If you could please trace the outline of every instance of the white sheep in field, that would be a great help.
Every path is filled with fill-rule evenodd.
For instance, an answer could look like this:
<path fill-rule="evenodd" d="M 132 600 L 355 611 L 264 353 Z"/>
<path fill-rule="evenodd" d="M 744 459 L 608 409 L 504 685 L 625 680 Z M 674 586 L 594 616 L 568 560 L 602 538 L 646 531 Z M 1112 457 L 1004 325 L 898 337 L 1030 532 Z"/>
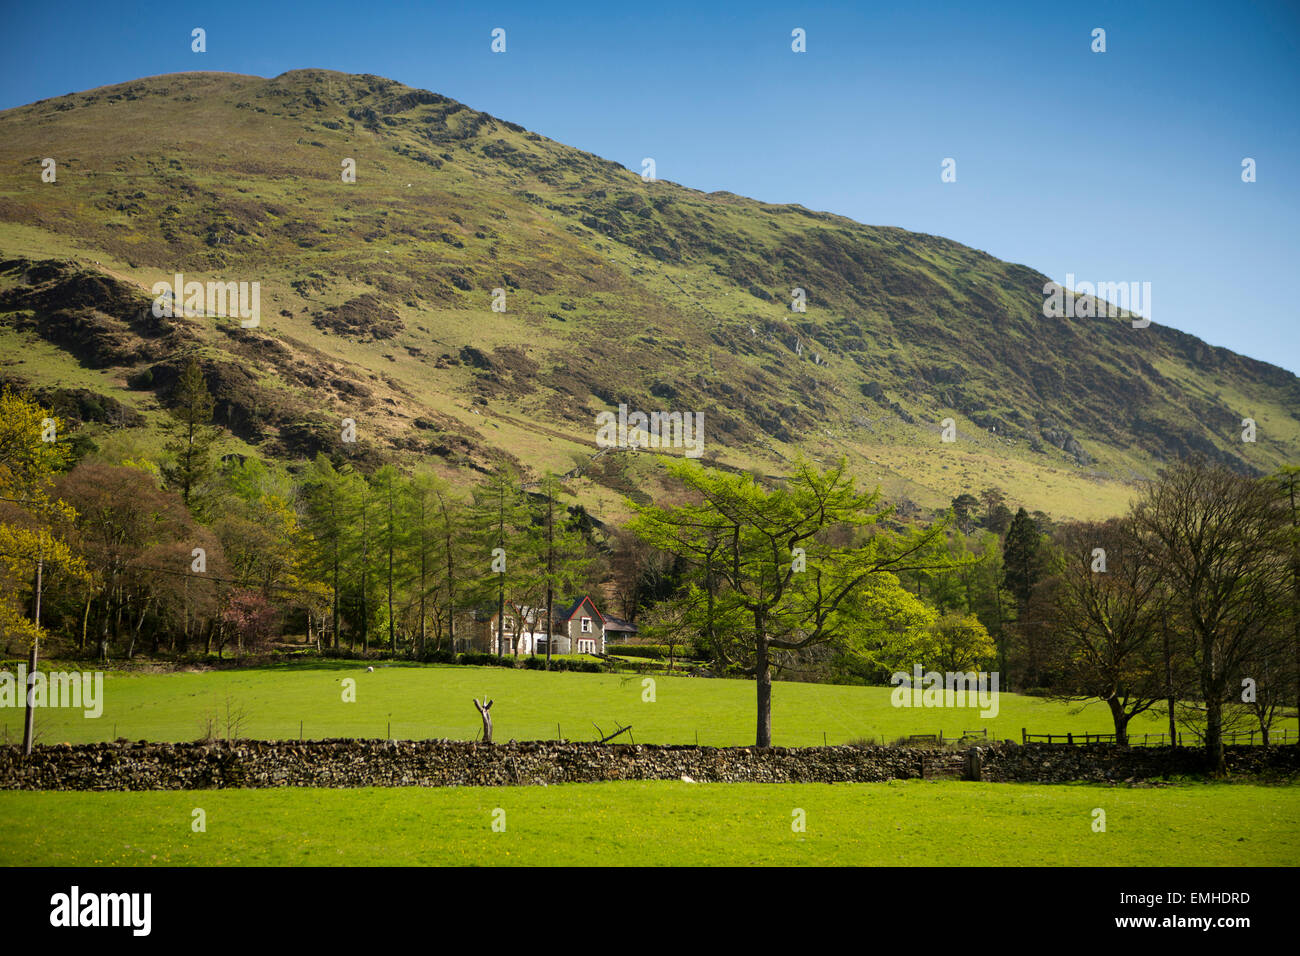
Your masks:
<path fill-rule="evenodd" d="M 372 666 L 368 666 L 367 669 L 367 673 L 373 673 L 374 671 L 374 667 Z"/>

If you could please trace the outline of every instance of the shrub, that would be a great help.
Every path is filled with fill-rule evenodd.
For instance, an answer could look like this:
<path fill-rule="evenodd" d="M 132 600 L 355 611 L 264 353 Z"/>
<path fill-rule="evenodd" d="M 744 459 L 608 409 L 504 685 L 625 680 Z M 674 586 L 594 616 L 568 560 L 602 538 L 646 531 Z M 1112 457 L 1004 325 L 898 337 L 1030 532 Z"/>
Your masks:
<path fill-rule="evenodd" d="M 372 660 L 379 659 L 380 655 L 377 651 L 373 650 L 366 652 L 346 647 L 335 648 L 323 647 L 320 652 L 321 658 L 348 660 Z"/>
<path fill-rule="evenodd" d="M 463 653 L 458 656 L 456 663 L 464 665 L 508 667 L 512 669 L 515 665 L 514 658 L 509 656 L 503 657 L 488 653 Z"/>
<path fill-rule="evenodd" d="M 659 644 L 609 644 L 606 648 L 606 653 L 612 655 L 658 659 L 663 659 L 669 656 L 669 649 L 667 645 Z M 675 657 L 683 656 L 682 649 L 678 648 Z"/>

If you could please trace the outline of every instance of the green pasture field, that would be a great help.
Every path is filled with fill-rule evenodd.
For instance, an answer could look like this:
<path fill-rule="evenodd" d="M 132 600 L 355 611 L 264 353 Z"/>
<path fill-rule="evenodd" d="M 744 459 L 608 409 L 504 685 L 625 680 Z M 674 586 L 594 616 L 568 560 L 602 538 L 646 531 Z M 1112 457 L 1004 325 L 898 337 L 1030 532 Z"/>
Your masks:
<path fill-rule="evenodd" d="M 1300 785 L 1181 783 L 1151 789 L 1086 785 L 1028 785 L 909 780 L 870 784 L 693 784 L 682 782 L 616 782 L 543 787 L 214 790 L 179 792 L 0 792 L 0 866 L 347 865 L 790 865 L 1233 866 L 1295 865 L 1300 856 Z M 1105 812 L 1105 832 L 1094 831 L 1097 808 Z M 202 810 L 206 830 L 195 833 L 196 808 Z M 801 812 L 805 830 L 794 829 Z"/>
<path fill-rule="evenodd" d="M 229 714 L 244 714 L 231 735 L 251 739 L 292 739 L 303 738 L 477 739 L 482 729 L 472 698 L 493 699 L 494 739 L 597 739 L 596 724 L 607 734 L 628 723 L 636 743 L 750 745 L 755 740 L 755 683 L 742 680 L 655 676 L 653 703 L 640 675 L 567 673 L 450 665 L 377 664 L 373 673 L 357 662 L 324 661 L 242 669 L 146 673 L 106 671 L 102 717 L 86 718 L 81 710 L 46 707 L 37 712 L 37 743 L 82 743 L 114 740 L 191 741 L 203 736 L 209 724 L 224 737 Z M 1004 693 L 998 696 L 998 714 L 985 718 L 977 708 L 897 708 L 891 705 L 892 688 L 777 682 L 773 688 L 772 730 L 774 746 L 810 746 L 869 738 L 890 742 L 904 735 L 940 733 L 948 737 L 988 728 L 990 739 L 1021 739 L 1022 727 L 1033 733 L 1107 733 L 1114 730 L 1106 707 L 1096 700 L 1084 705 Z M 0 742 L 22 739 L 21 694 L 18 707 L 0 709 Z M 1166 720 L 1148 713 L 1130 724 L 1130 733 L 1159 733 L 1168 729 Z M 344 702 L 344 680 L 355 680 L 355 702 Z M 85 665 L 49 664 L 50 669 L 79 669 Z"/>

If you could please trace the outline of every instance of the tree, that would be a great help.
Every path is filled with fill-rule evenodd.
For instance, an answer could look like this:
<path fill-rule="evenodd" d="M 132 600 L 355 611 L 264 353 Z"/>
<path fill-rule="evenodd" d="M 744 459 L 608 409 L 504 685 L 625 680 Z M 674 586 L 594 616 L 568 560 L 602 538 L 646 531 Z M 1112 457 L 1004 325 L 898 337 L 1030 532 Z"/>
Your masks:
<path fill-rule="evenodd" d="M 192 518 L 177 493 L 159 488 L 154 473 L 133 467 L 83 461 L 58 482 L 58 494 L 75 507 L 77 514 L 75 525 L 79 545 L 94 576 L 98 593 L 94 597 L 100 660 L 107 660 L 110 644 L 121 639 L 124 625 L 128 630 L 125 654 L 130 657 L 148 616 L 164 589 L 163 575 L 189 573 L 189 554 L 199 537 Z M 208 556 L 214 563 L 218 558 L 216 554 Z"/>
<path fill-rule="evenodd" d="M 975 513 L 980 503 L 976 497 L 968 493 L 962 493 L 952 499 L 951 503 L 955 524 L 962 532 L 967 533 L 971 530 Z"/>
<path fill-rule="evenodd" d="M 981 622 L 973 615 L 948 610 L 925 629 L 918 650 L 918 661 L 925 669 L 946 672 L 982 671 L 995 659 L 996 649 L 989 634 Z"/>
<path fill-rule="evenodd" d="M 1235 473 L 1223 466 L 1199 461 L 1173 465 L 1142 493 L 1131 512 L 1143 555 L 1168 591 L 1171 609 L 1185 638 L 1185 649 L 1197 671 L 1201 698 L 1205 711 L 1205 748 L 1212 772 L 1224 771 L 1223 735 L 1224 703 L 1237 698 L 1244 666 L 1258 646 L 1259 638 L 1292 612 L 1290 601 L 1292 537 L 1275 485 Z"/>
<path fill-rule="evenodd" d="M 1005 502 L 1005 496 L 1001 489 L 994 486 L 985 489 L 980 493 L 979 498 L 984 507 L 983 527 L 999 535 L 1005 534 L 1011 523 L 1012 515 Z"/>
<path fill-rule="evenodd" d="M 404 485 L 402 510 L 408 531 L 405 542 L 406 560 L 410 569 L 411 601 L 415 615 L 419 656 L 425 653 L 429 616 L 434 616 L 437 639 L 441 646 L 443 619 L 454 634 L 455 555 L 458 530 L 449 499 L 449 491 L 446 481 L 428 474 L 420 474 Z"/>
<path fill-rule="evenodd" d="M 619 615 L 629 621 L 637 621 L 641 612 L 677 591 L 681 585 L 682 564 L 676 556 L 644 544 L 636 536 L 621 528 L 613 528 L 610 534 L 610 574 Z"/>
<path fill-rule="evenodd" d="M 222 613 L 222 621 L 239 636 L 244 647 L 255 650 L 263 648 L 275 633 L 278 616 L 278 611 L 261 592 L 249 589 L 236 589 L 231 594 Z M 218 658 L 225 643 L 224 638 L 218 646 Z"/>
<path fill-rule="evenodd" d="M 874 683 L 884 683 L 892 673 L 910 672 L 915 665 L 929 666 L 932 649 L 927 646 L 931 630 L 940 618 L 935 610 L 903 587 L 895 575 L 882 573 L 865 582 L 848 609 L 852 622 L 843 640 L 836 642 L 840 651 L 839 670 L 871 678 Z"/>
<path fill-rule="evenodd" d="M 1027 605 L 1034 587 L 1042 576 L 1043 570 L 1042 536 L 1036 524 L 1022 506 L 1016 513 L 1007 532 L 1003 557 L 1004 573 L 1004 586 L 1013 596 L 1020 612 Z"/>
<path fill-rule="evenodd" d="M 580 532 L 562 520 L 561 506 L 558 501 L 559 481 L 553 473 L 548 472 L 542 479 L 540 491 L 542 499 L 540 519 L 542 544 L 540 562 L 545 589 L 545 615 L 547 639 L 546 661 L 549 670 L 552 652 L 554 624 L 554 599 L 557 589 L 562 593 L 570 589 L 583 574 L 589 562 L 585 554 L 585 543 Z"/>
<path fill-rule="evenodd" d="M 198 494 L 211 475 L 213 469 L 212 450 L 218 432 L 212 425 L 214 403 L 197 360 L 191 356 L 186 363 L 177 382 L 170 411 L 173 420 L 169 430 L 172 436 L 164 448 L 174 457 L 174 463 L 163 470 L 168 482 L 180 489 L 182 499 L 187 507 L 200 511 Z"/>
<path fill-rule="evenodd" d="M 898 535 L 876 526 L 888 512 L 880 506 L 879 494 L 858 492 L 843 460 L 823 473 L 800 459 L 791 477 L 775 487 L 763 486 L 753 475 L 724 473 L 682 458 L 665 461 L 666 470 L 696 499 L 678 506 L 636 505 L 631 529 L 652 545 L 681 556 L 703 574 L 721 582 L 713 598 L 736 618 L 747 620 L 746 630 L 728 636 L 749 645 L 749 670 L 755 675 L 757 688 L 756 746 L 771 746 L 771 686 L 774 651 L 799 652 L 843 637 L 853 622 L 853 600 L 870 581 L 883 574 L 948 567 L 952 563 L 944 548 L 943 524 Z M 834 543 L 836 529 L 847 531 L 851 544 Z"/>
<path fill-rule="evenodd" d="M 318 454 L 304 478 L 302 492 L 305 504 L 305 522 L 309 537 L 308 557 L 313 576 L 328 585 L 332 643 L 335 649 L 339 648 L 341 617 L 341 572 L 345 561 L 347 510 L 347 476 L 336 469 L 326 456 Z"/>
<path fill-rule="evenodd" d="M 385 559 L 385 588 L 387 608 L 387 623 L 390 653 L 396 654 L 394 599 L 396 566 L 399 534 L 397 527 L 400 476 L 392 465 L 385 465 L 375 473 L 374 482 L 379 491 L 382 526 L 382 543 Z"/>
<path fill-rule="evenodd" d="M 527 590 L 537 579 L 529 569 L 535 558 L 535 543 L 532 533 L 532 521 L 517 473 L 512 468 L 502 467 L 474 489 L 471 521 L 482 570 L 476 577 L 476 596 L 483 601 L 495 597 L 497 629 L 497 654 L 504 654 L 504 632 L 507 597 L 511 597 L 518 608 L 526 602 L 518 599 L 519 592 Z M 518 656 L 518 639 L 523 623 L 522 619 L 514 630 L 513 653 Z"/>
<path fill-rule="evenodd" d="M 1103 523 L 1069 523 L 1058 530 L 1061 558 L 1055 576 L 1054 599 L 1046 613 L 1047 627 L 1063 684 L 1056 695 L 1067 699 L 1100 698 L 1110 708 L 1117 744 L 1127 745 L 1127 727 L 1132 718 L 1158 704 L 1165 696 L 1166 684 L 1161 652 L 1162 625 L 1167 615 L 1159 573 L 1146 562 L 1130 519 L 1113 519 Z"/>
<path fill-rule="evenodd" d="M 449 648 L 453 654 L 456 650 L 455 635 L 455 622 L 461 596 L 462 584 L 458 555 L 463 544 L 466 532 L 462 500 L 452 494 L 449 488 L 439 486 L 434 489 L 440 520 L 438 527 L 443 542 L 444 592 L 446 603 L 446 621 Z"/>
<path fill-rule="evenodd" d="M 313 608 L 326 600 L 325 590 L 311 580 L 313 549 L 309 534 L 303 525 L 295 505 L 296 494 L 291 480 L 281 467 L 269 467 L 254 458 L 227 466 L 222 476 L 220 508 L 221 517 L 215 524 L 215 531 L 221 543 L 237 588 L 257 590 L 269 602 L 284 608 L 298 607 L 306 610 L 309 623 Z M 238 650 L 243 651 L 242 633 L 237 632 Z M 222 627 L 229 627 L 229 621 L 222 617 Z"/>
<path fill-rule="evenodd" d="M 1289 622 L 1279 618 L 1274 626 L 1259 634 L 1246 654 L 1242 667 L 1240 700 L 1242 708 L 1253 717 L 1258 725 L 1265 745 L 1269 744 L 1271 731 L 1288 706 L 1293 703 L 1298 674 Z"/>
<path fill-rule="evenodd" d="M 76 516 L 74 509 L 60 499 L 50 497 L 50 487 L 56 473 L 66 466 L 69 456 L 66 444 L 58 441 L 61 424 L 29 398 L 16 395 L 6 388 L 0 395 L 0 632 L 17 634 L 28 643 L 28 686 L 25 701 L 23 752 L 30 755 L 35 735 L 34 691 L 41 636 L 41 602 L 48 568 L 62 568 L 74 577 L 85 580 L 88 574 L 79 556 L 67 546 L 62 532 Z M 21 597 L 27 590 L 30 581 L 32 599 L 30 620 L 26 615 Z"/>
<path fill-rule="evenodd" d="M 1300 721 L 1300 466 L 1287 466 L 1272 476 L 1285 515 L 1290 528 L 1290 547 L 1289 551 L 1291 628 L 1294 671 L 1297 675 L 1295 700 L 1297 717 Z"/>
<path fill-rule="evenodd" d="M 372 570 L 374 534 L 374 523 L 372 515 L 372 487 L 365 477 L 354 475 L 351 484 L 352 496 L 356 506 L 357 521 L 354 525 L 355 537 L 352 554 L 355 563 L 352 575 L 355 582 L 358 608 L 357 619 L 361 636 L 363 654 L 369 651 L 369 638 L 373 606 L 370 593 Z"/>
<path fill-rule="evenodd" d="M 1030 653 L 1025 656 L 1041 665 L 1045 656 L 1041 653 L 1045 636 L 1040 632 L 1040 623 L 1028 610 L 1035 588 L 1043 577 L 1047 557 L 1043 544 L 1043 537 L 1036 523 L 1022 506 L 1011 521 L 1006 533 L 1002 556 L 1003 575 L 1002 586 L 1011 596 L 1015 604 L 1016 622 L 1012 632 L 1020 647 Z M 1038 685 L 1042 685 L 1041 666 L 1032 666 L 1023 672 L 1016 666 L 1017 679 L 1027 679 Z M 1008 657 L 1004 651 L 1002 665 L 1005 671 L 1008 667 Z M 1009 675 L 1004 673 L 1004 678 L 1011 687 Z"/>
<path fill-rule="evenodd" d="M 50 493 L 53 480 L 67 465 L 70 456 L 66 442 L 56 440 L 62 424 L 32 400 L 5 388 L 0 397 L 0 574 L 0 632 L 19 636 L 32 647 L 41 635 L 38 621 L 28 615 L 30 606 L 25 596 L 31 591 L 33 602 L 39 602 L 37 579 L 58 546 L 54 528 L 74 516 L 68 506 Z M 73 555 L 61 552 L 61 558 L 70 561 Z"/>

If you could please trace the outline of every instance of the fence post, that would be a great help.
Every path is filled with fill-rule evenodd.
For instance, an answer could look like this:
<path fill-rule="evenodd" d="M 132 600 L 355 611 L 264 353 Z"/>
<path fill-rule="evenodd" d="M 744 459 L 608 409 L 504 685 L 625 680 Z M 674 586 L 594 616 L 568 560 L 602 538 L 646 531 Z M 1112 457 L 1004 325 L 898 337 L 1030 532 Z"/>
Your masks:
<path fill-rule="evenodd" d="M 1027 733 L 1026 728 L 1022 727 L 1022 744 L 1027 743 Z"/>
<path fill-rule="evenodd" d="M 1073 745 L 1074 741 L 1072 733 L 1067 733 L 1066 737 L 1068 744 Z"/>

